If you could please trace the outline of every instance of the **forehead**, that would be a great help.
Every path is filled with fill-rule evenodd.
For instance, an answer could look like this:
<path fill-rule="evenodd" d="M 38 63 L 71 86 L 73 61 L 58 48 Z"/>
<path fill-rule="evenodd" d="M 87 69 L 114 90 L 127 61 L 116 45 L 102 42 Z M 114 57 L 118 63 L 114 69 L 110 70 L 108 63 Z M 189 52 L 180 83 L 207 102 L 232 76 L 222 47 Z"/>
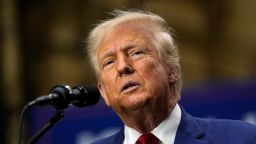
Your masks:
<path fill-rule="evenodd" d="M 105 51 L 112 50 L 116 49 L 115 50 L 124 48 L 128 47 L 132 45 L 146 45 L 153 44 L 153 32 L 145 25 L 125 23 L 124 24 L 120 24 L 116 26 L 110 30 L 107 31 L 105 37 L 102 41 L 97 50 L 97 56 L 103 52 Z"/>

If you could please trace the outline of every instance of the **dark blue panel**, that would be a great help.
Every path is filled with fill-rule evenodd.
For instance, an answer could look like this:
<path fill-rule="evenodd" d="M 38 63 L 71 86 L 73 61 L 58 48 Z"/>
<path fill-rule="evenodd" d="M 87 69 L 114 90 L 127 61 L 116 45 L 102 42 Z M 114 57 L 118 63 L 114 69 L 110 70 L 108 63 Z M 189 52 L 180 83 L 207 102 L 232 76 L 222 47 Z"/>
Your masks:
<path fill-rule="evenodd" d="M 183 87 L 180 104 L 191 114 L 196 116 L 217 118 L 238 119 L 244 120 L 256 123 L 256 80 L 247 81 L 213 81 L 193 84 Z M 69 144 L 73 143 L 78 144 L 88 144 L 92 139 L 96 139 L 114 132 L 122 127 L 122 122 L 110 108 L 106 107 L 102 100 L 97 105 L 85 108 L 69 108 L 65 110 L 65 116 L 63 120 L 58 123 L 40 139 L 39 144 L 54 144 L 58 143 Z M 31 133 L 33 133 L 43 125 L 54 113 L 54 109 L 47 107 L 35 107 L 31 113 L 31 123 L 29 123 L 31 128 Z"/>

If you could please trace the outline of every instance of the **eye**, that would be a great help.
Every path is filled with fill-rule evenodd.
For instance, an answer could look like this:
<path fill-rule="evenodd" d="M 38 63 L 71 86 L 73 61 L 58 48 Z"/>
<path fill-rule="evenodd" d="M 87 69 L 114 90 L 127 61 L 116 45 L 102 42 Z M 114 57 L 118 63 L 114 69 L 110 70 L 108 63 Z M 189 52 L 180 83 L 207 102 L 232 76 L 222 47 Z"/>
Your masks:
<path fill-rule="evenodd" d="M 143 54 L 143 51 L 138 51 L 140 50 L 136 51 L 135 51 L 131 54 L 132 56 L 137 55 Z"/>
<path fill-rule="evenodd" d="M 133 57 L 137 57 L 142 55 L 143 53 L 144 55 L 144 51 L 141 49 L 134 49 L 130 51 L 129 56 Z"/>
<path fill-rule="evenodd" d="M 104 68 L 110 65 L 115 61 L 111 59 L 108 60 L 106 60 L 103 64 L 103 68 Z"/>

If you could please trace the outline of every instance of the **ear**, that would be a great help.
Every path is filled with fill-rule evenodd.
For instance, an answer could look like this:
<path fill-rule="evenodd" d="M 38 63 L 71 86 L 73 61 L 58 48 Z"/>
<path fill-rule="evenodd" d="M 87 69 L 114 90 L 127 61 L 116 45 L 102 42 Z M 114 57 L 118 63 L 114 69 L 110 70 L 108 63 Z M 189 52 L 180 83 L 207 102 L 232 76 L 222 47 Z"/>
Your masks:
<path fill-rule="evenodd" d="M 172 65 L 174 66 L 171 66 L 170 70 L 169 68 L 168 79 L 170 84 L 174 84 L 178 81 L 179 77 L 179 67 L 176 65 Z"/>
<path fill-rule="evenodd" d="M 99 81 L 97 85 L 102 97 L 103 97 L 104 100 L 108 107 L 109 105 L 110 107 L 110 103 L 106 93 L 105 87 L 104 87 Z"/>

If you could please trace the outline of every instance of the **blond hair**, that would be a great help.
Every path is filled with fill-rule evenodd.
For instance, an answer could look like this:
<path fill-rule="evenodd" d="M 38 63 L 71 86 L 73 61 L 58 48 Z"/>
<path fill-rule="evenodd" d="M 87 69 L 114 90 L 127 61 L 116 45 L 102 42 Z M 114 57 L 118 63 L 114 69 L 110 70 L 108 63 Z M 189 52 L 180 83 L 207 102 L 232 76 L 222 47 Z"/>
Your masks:
<path fill-rule="evenodd" d="M 154 37 L 155 45 L 159 54 L 159 56 L 164 65 L 168 67 L 171 67 L 175 65 L 178 69 L 178 73 L 179 77 L 178 80 L 175 85 L 177 92 L 180 92 L 182 83 L 180 63 L 180 58 L 178 52 L 178 50 L 174 42 L 173 35 L 170 30 L 170 28 L 165 20 L 161 17 L 157 15 L 150 12 L 142 11 L 125 11 L 117 10 L 112 13 L 114 16 L 114 18 L 104 21 L 103 21 L 97 25 L 96 26 L 89 34 L 87 42 L 88 46 L 87 48 L 89 59 L 96 73 L 97 76 L 99 72 L 99 66 L 96 54 L 96 52 L 99 46 L 105 37 L 107 32 L 108 31 L 114 29 L 117 25 L 125 23 L 131 23 L 129 22 L 143 24 L 150 28 L 153 32 Z"/>

